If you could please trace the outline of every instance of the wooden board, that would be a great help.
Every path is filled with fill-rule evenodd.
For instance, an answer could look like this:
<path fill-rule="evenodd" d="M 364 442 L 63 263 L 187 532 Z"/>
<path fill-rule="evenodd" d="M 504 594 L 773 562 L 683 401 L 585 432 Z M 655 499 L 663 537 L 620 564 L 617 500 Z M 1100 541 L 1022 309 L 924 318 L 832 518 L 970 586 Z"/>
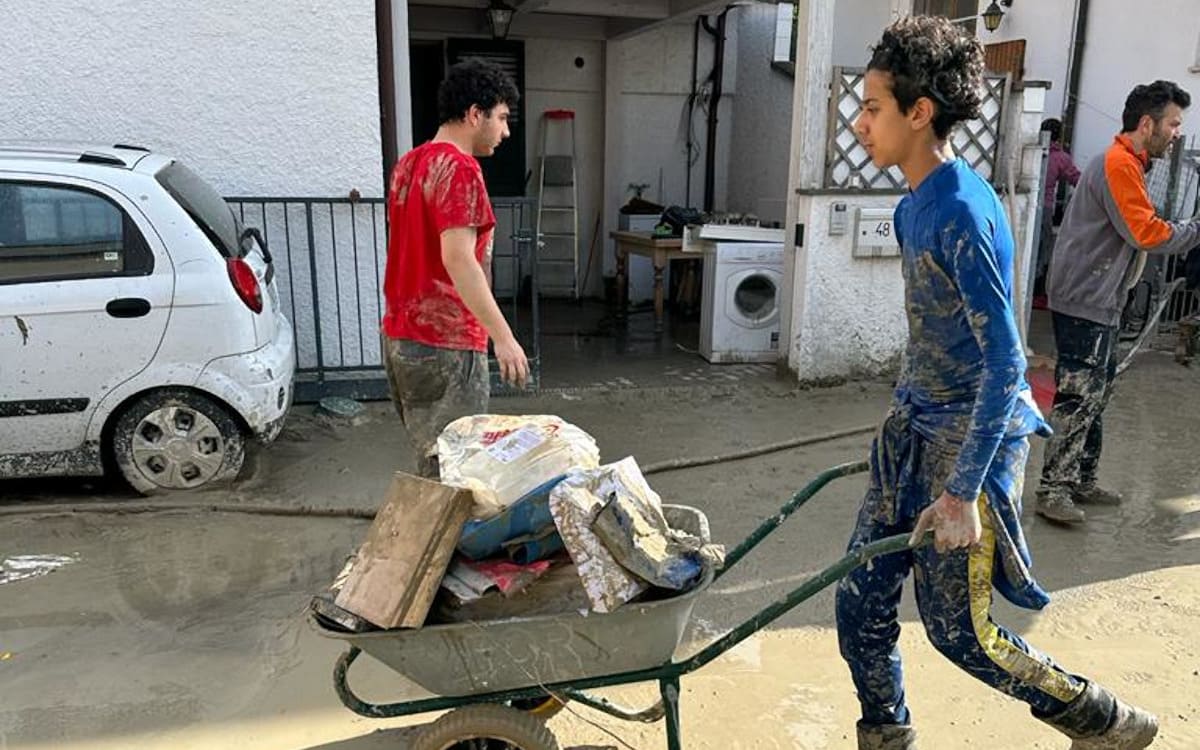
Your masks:
<path fill-rule="evenodd" d="M 473 504 L 472 492 L 398 472 L 389 487 L 387 497 L 358 552 L 357 559 L 335 602 L 337 606 L 382 628 L 419 627 L 424 623 Z"/>

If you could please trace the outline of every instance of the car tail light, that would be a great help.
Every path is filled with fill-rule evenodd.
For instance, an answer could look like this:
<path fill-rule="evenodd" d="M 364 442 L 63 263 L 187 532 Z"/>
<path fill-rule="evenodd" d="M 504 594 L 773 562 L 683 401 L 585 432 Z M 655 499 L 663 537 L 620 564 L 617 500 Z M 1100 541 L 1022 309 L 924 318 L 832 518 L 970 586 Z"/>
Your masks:
<path fill-rule="evenodd" d="M 227 263 L 228 273 L 233 286 L 238 295 L 248 308 L 255 313 L 261 313 L 263 304 L 260 286 L 253 270 L 243 258 L 228 258 Z"/>

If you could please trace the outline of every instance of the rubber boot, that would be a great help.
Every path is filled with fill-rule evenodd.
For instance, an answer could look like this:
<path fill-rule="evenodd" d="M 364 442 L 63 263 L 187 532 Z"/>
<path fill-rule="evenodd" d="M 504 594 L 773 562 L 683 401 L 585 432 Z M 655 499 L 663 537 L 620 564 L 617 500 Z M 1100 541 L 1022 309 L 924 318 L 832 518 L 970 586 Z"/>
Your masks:
<path fill-rule="evenodd" d="M 1064 489 L 1052 489 L 1037 492 L 1035 510 L 1037 514 L 1049 520 L 1060 523 L 1083 523 L 1086 519 L 1086 515 L 1083 509 L 1078 507 L 1072 499 L 1071 493 Z"/>
<path fill-rule="evenodd" d="M 1059 715 L 1037 717 L 1072 739 L 1070 750 L 1140 750 L 1149 746 L 1157 735 L 1158 721 L 1154 715 L 1120 701 L 1106 689 L 1090 682 L 1084 692 L 1073 701 Z"/>
<path fill-rule="evenodd" d="M 916 750 L 916 733 L 910 725 L 877 725 L 869 724 L 859 721 L 857 725 L 858 750 Z"/>

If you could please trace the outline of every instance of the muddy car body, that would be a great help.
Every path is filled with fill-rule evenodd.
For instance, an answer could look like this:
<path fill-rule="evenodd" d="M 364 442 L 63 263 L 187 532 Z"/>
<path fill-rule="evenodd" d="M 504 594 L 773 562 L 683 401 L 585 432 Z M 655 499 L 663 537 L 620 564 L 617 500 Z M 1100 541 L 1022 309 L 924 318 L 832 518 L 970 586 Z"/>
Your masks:
<path fill-rule="evenodd" d="M 135 489 L 146 494 L 198 487 L 234 477 L 242 465 L 247 440 L 271 441 L 278 435 L 291 403 L 295 356 L 292 326 L 281 311 L 271 256 L 255 229 L 245 229 L 217 192 L 179 161 L 137 147 L 58 144 L 0 144 L 0 477 L 99 474 L 116 469 Z"/>

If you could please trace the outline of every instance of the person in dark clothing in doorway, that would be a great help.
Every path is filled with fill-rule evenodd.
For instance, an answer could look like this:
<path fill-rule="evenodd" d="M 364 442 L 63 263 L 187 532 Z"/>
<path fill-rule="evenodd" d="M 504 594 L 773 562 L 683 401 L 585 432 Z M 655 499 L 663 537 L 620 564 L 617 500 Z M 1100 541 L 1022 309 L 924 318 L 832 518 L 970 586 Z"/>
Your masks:
<path fill-rule="evenodd" d="M 1158 731 L 1155 716 L 1121 702 L 1101 686 L 1064 668 L 991 618 L 993 589 L 1018 606 L 1040 610 L 1050 599 L 1034 578 L 1021 524 L 1021 489 L 1031 435 L 1047 431 L 1024 377 L 1026 364 L 1013 310 L 1013 237 L 995 190 L 963 161 L 947 152 L 952 128 L 979 115 L 984 59 L 980 42 L 945 18 L 915 17 L 898 21 L 886 29 L 869 62 L 862 110 L 855 123 L 856 133 L 878 168 L 899 167 L 910 189 L 895 211 L 895 228 L 901 251 L 909 334 L 902 370 L 888 414 L 872 445 L 870 482 L 848 547 L 852 550 L 893 534 L 911 532 L 915 543 L 932 529 L 935 543 L 878 558 L 846 575 L 835 596 L 839 648 L 849 667 L 861 707 L 857 736 L 859 750 L 913 750 L 916 746 L 897 643 L 900 632 L 897 610 L 906 578 L 912 571 L 918 606 L 927 635 L 938 650 L 972 676 L 1030 706 L 1034 715 L 1073 739 L 1073 750 L 1139 750 L 1149 745 Z"/>
<path fill-rule="evenodd" d="M 433 139 L 402 156 L 393 170 L 388 193 L 389 236 L 384 288 L 386 310 L 381 323 L 383 355 L 393 400 L 417 453 L 417 474 L 437 480 L 436 440 L 445 426 L 458 417 L 486 412 L 489 392 L 487 349 L 491 338 L 503 380 L 523 387 L 529 374 L 528 360 L 495 301 L 489 284 L 495 219 L 477 156 L 490 156 L 508 134 L 509 107 L 518 102 L 519 92 L 510 77 L 496 65 L 473 58 L 452 66 L 437 92 L 441 125 Z"/>
<path fill-rule="evenodd" d="M 1165 156 L 1179 134 L 1191 96 L 1171 81 L 1159 81 L 1135 87 L 1127 97 L 1122 117 L 1122 129 L 1106 152 L 1089 162 L 1068 205 L 1051 260 L 1047 283 L 1048 305 L 1052 313 L 1057 352 L 1056 393 L 1050 418 L 1054 434 L 1047 445 L 1036 507 L 1039 515 L 1058 523 L 1080 523 L 1087 517 L 1081 505 L 1118 505 L 1122 495 L 1097 484 L 1102 444 L 1102 416 L 1109 399 L 1116 368 L 1116 346 L 1121 313 L 1129 291 L 1141 276 L 1148 254 L 1181 254 L 1200 244 L 1200 221 L 1172 222 L 1158 217 L 1147 193 L 1145 174 L 1151 159 Z"/>

